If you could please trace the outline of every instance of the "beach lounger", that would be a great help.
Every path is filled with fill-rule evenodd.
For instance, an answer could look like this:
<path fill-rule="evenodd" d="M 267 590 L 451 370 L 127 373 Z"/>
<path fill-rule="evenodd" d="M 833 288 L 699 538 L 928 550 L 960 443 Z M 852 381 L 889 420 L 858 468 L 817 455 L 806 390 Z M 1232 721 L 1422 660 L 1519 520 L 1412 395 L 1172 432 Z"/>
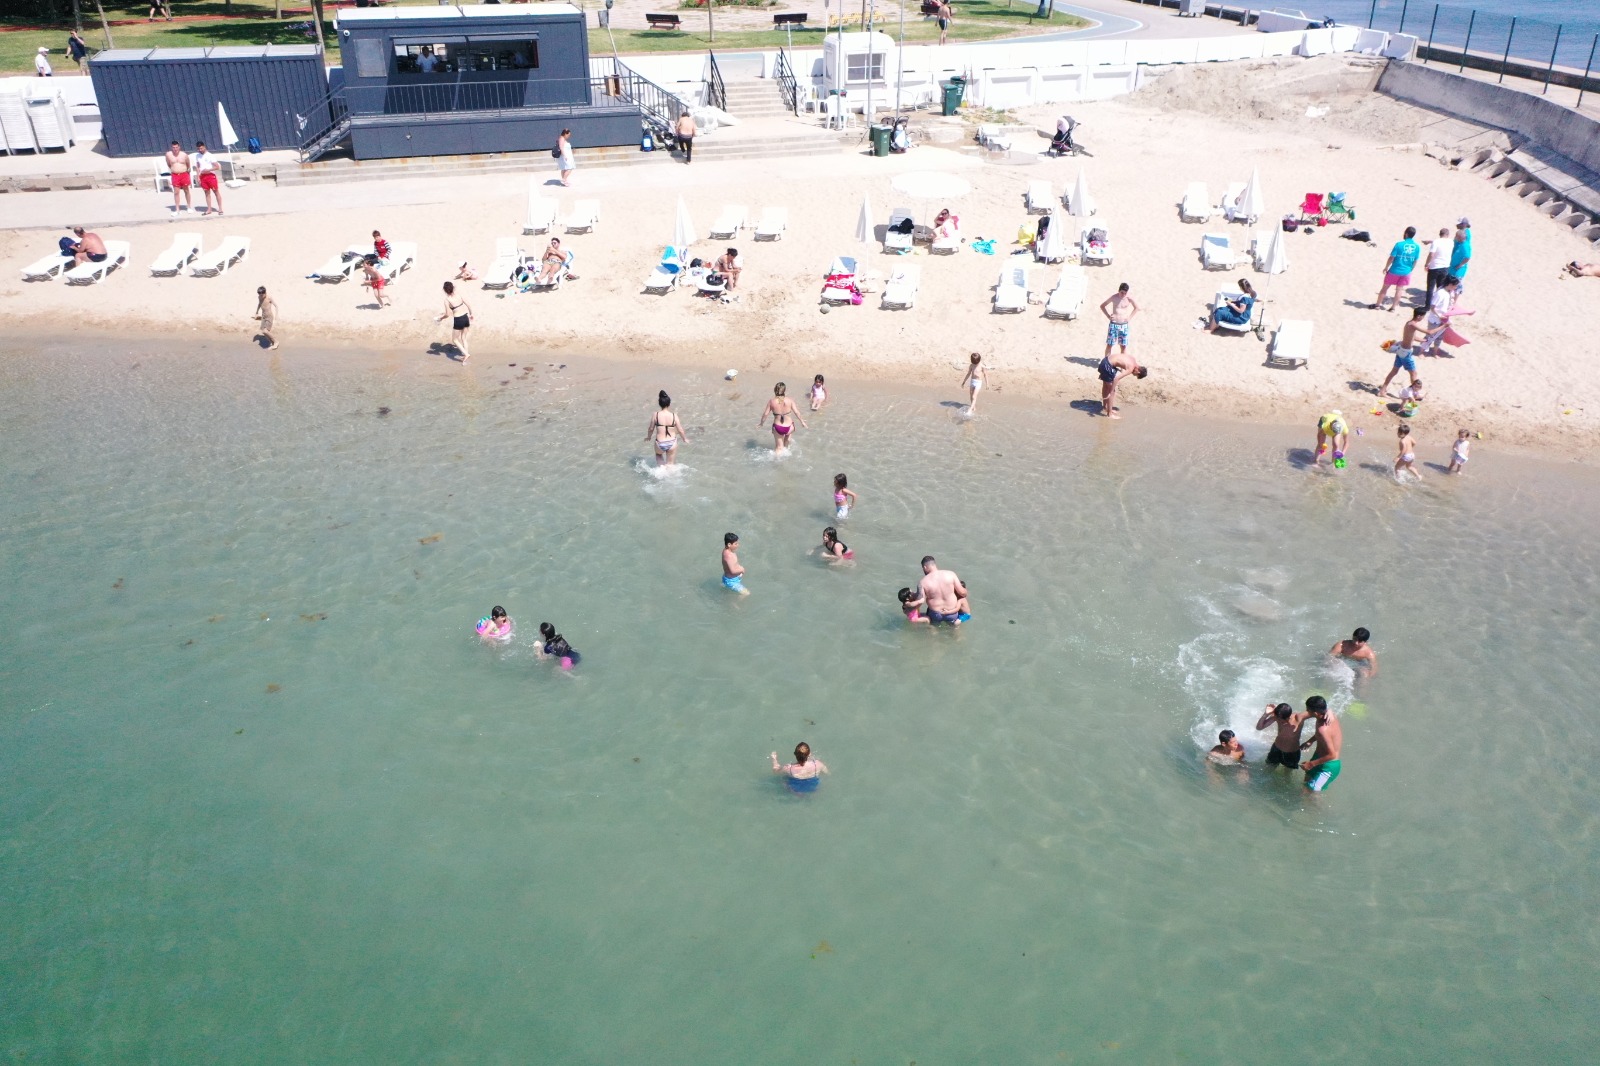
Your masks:
<path fill-rule="evenodd" d="M 334 256 L 320 268 L 306 277 L 319 282 L 338 283 L 349 279 L 359 269 L 366 252 L 361 246 L 351 246 L 344 251 Z"/>
<path fill-rule="evenodd" d="M 883 249 L 885 253 L 908 254 L 912 251 L 915 225 L 912 209 L 906 208 L 897 208 L 891 214 L 884 238 Z"/>
<path fill-rule="evenodd" d="M 1246 186 L 1247 182 L 1231 182 L 1226 188 L 1221 202 L 1221 206 L 1225 218 L 1230 221 L 1236 221 L 1243 217 L 1239 212 L 1239 203 Z"/>
<path fill-rule="evenodd" d="M 564 257 L 562 266 L 556 273 L 552 281 L 538 281 L 542 263 L 532 262 L 525 265 L 519 275 L 518 292 L 554 291 L 561 288 L 567 276 L 572 270 L 575 260 L 575 253 L 567 251 Z"/>
<path fill-rule="evenodd" d="M 535 180 L 530 186 L 526 217 L 523 230 L 524 234 L 548 233 L 554 225 L 558 210 L 556 201 L 539 193 L 540 186 Z"/>
<path fill-rule="evenodd" d="M 1112 248 L 1107 227 L 1101 226 L 1086 226 L 1082 229 L 1079 242 L 1080 256 L 1080 264 L 1109 265 L 1113 262 Z"/>
<path fill-rule="evenodd" d="M 150 266 L 150 271 L 153 276 L 162 277 L 176 276 L 199 255 L 202 241 L 201 235 L 197 233 L 179 233 L 174 236 L 171 246 L 159 254 Z"/>
<path fill-rule="evenodd" d="M 190 275 L 196 277 L 214 277 L 226 272 L 229 268 L 247 255 L 251 242 L 250 238 L 232 235 L 223 238 L 218 247 L 208 252 L 203 252 L 194 259 L 190 266 Z"/>
<path fill-rule="evenodd" d="M 764 208 L 760 219 L 757 223 L 754 232 L 754 240 L 759 241 L 776 241 L 781 239 L 786 229 L 787 213 L 784 207 L 769 207 Z"/>
<path fill-rule="evenodd" d="M 914 305 L 920 279 L 919 267 L 908 265 L 896 269 L 888 279 L 881 297 L 880 308 L 910 310 Z"/>
<path fill-rule="evenodd" d="M 107 250 L 107 258 L 101 262 L 84 262 L 66 271 L 63 276 L 69 284 L 95 284 L 100 282 L 113 270 L 126 263 L 130 253 L 130 246 L 128 242 L 118 241 L 106 241 L 105 245 Z"/>
<path fill-rule="evenodd" d="M 393 242 L 391 246 L 391 254 L 389 259 L 379 261 L 376 268 L 386 281 L 393 282 L 400 273 L 415 265 L 417 246 L 415 242 Z"/>
<path fill-rule="evenodd" d="M 708 238 L 713 239 L 731 239 L 747 225 L 747 208 L 742 205 L 726 205 L 708 231 Z"/>
<path fill-rule="evenodd" d="M 1027 266 L 1009 265 L 1001 269 L 996 286 L 992 309 L 994 313 L 1019 313 L 1026 309 L 1029 294 Z"/>
<path fill-rule="evenodd" d="M 957 233 L 952 232 L 948 237 L 935 237 L 930 246 L 930 254 L 937 255 L 952 255 L 959 251 L 962 241 Z"/>
<path fill-rule="evenodd" d="M 1029 183 L 1025 196 L 1026 210 L 1030 213 L 1048 214 L 1056 204 L 1049 181 L 1036 180 Z"/>
<path fill-rule="evenodd" d="M 513 283 L 518 270 L 522 265 L 524 256 L 519 248 L 517 239 L 513 237 L 496 238 L 496 249 L 495 258 L 484 274 L 483 289 L 506 289 Z"/>
<path fill-rule="evenodd" d="M 576 200 L 572 213 L 562 220 L 561 224 L 567 234 L 591 232 L 598 223 L 600 211 L 600 205 L 597 199 Z"/>
<path fill-rule="evenodd" d="M 1227 235 L 1207 233 L 1203 235 L 1200 250 L 1202 265 L 1206 270 L 1229 269 L 1234 267 L 1237 258 L 1231 247 L 1231 240 Z"/>
<path fill-rule="evenodd" d="M 1213 312 L 1222 307 L 1230 300 L 1240 300 L 1244 298 L 1244 294 L 1237 291 L 1227 291 L 1219 290 L 1215 295 L 1211 305 Z M 1218 331 L 1226 331 L 1241 334 L 1253 331 L 1255 327 L 1253 323 L 1249 321 L 1237 324 L 1218 319 L 1217 324 Z M 1260 307 L 1260 300 L 1255 303 Z"/>
<path fill-rule="evenodd" d="M 1013 138 L 1001 126 L 993 124 L 980 124 L 977 131 L 977 139 L 979 144 L 986 149 L 997 151 L 1010 151 L 1013 145 Z"/>
<path fill-rule="evenodd" d="M 839 257 L 832 261 L 825 277 L 824 288 L 821 295 L 822 302 L 835 305 L 860 302 L 860 297 L 856 287 L 857 263 L 853 257 Z"/>
<path fill-rule="evenodd" d="M 1202 182 L 1192 182 L 1188 186 L 1180 206 L 1180 220 L 1185 221 L 1203 222 L 1208 220 L 1213 210 L 1209 200 L 1206 185 Z"/>
<path fill-rule="evenodd" d="M 677 248 L 669 246 L 664 251 L 661 259 L 650 276 L 644 282 L 643 287 L 644 293 L 665 295 L 678 285 L 683 276 L 683 256 Z"/>
<path fill-rule="evenodd" d="M 1063 270 L 1057 285 L 1048 298 L 1043 317 L 1055 319 L 1073 320 L 1078 317 L 1087 293 L 1087 279 L 1080 266 L 1066 266 Z"/>
<path fill-rule="evenodd" d="M 1282 320 L 1269 348 L 1268 363 L 1273 366 L 1288 369 L 1294 369 L 1308 366 L 1313 323 L 1307 320 Z"/>
<path fill-rule="evenodd" d="M 57 252 L 38 261 L 22 269 L 21 274 L 24 281 L 38 281 L 51 280 L 58 274 L 63 272 L 74 264 L 74 258 Z"/>

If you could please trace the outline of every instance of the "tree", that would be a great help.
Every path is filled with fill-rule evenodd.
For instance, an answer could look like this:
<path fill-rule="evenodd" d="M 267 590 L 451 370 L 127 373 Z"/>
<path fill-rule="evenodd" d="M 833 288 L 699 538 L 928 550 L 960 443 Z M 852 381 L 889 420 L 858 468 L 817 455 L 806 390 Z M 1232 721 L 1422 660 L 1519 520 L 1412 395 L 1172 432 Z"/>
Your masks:
<path fill-rule="evenodd" d="M 95 5 L 101 24 L 102 29 L 104 36 L 106 49 L 109 49 L 114 47 L 111 31 L 102 6 L 101 0 L 95 0 Z"/>
<path fill-rule="evenodd" d="M 1039 6 L 1034 17 L 1048 20 L 1052 16 L 1054 0 L 1040 0 Z"/>
<path fill-rule="evenodd" d="M 80 0 L 72 0 L 71 6 L 74 26 L 74 30 L 81 36 L 83 28 L 81 13 Z"/>
<path fill-rule="evenodd" d="M 324 13 L 323 0 L 312 0 L 313 15 L 319 51 L 326 52 L 326 48 L 323 33 Z"/>

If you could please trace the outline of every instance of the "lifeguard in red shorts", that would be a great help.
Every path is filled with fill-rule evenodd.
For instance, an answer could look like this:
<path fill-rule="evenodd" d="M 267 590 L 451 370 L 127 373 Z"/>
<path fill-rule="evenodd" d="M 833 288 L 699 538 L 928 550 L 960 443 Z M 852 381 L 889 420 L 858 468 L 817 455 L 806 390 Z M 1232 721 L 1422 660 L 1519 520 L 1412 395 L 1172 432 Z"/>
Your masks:
<path fill-rule="evenodd" d="M 174 140 L 164 158 L 166 167 L 169 174 L 174 201 L 173 209 L 174 213 L 182 209 L 192 210 L 192 181 L 190 156 L 181 148 L 180 142 Z M 183 204 L 180 209 L 180 197 Z"/>
<path fill-rule="evenodd" d="M 220 162 L 207 148 L 204 141 L 196 141 L 196 153 L 192 156 L 193 168 L 197 172 L 199 185 L 205 198 L 207 212 L 219 215 L 223 213 L 220 185 Z M 213 208 L 213 197 L 216 203 Z"/>

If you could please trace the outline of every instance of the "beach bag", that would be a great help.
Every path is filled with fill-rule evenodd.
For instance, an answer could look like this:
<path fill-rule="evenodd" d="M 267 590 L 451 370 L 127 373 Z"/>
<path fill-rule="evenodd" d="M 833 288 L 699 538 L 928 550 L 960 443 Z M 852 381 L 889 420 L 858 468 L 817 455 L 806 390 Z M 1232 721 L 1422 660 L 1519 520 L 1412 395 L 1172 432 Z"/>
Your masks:
<path fill-rule="evenodd" d="M 259 138 L 252 136 L 247 139 L 247 145 L 248 151 L 252 154 L 260 154 L 262 151 L 262 146 Z"/>
<path fill-rule="evenodd" d="M 705 275 L 705 283 L 712 285 L 722 285 L 726 283 L 726 278 L 722 273 L 712 272 Z"/>
<path fill-rule="evenodd" d="M 1091 244 L 1105 244 L 1107 241 L 1107 231 L 1101 228 L 1095 228 L 1090 230 L 1088 239 Z"/>
<path fill-rule="evenodd" d="M 1292 215 L 1287 215 L 1283 217 L 1281 225 L 1284 232 L 1294 232 L 1298 227 L 1298 221 L 1296 217 Z"/>
<path fill-rule="evenodd" d="M 551 157 L 555 159 L 560 159 L 562 154 L 559 145 L 551 150 Z"/>

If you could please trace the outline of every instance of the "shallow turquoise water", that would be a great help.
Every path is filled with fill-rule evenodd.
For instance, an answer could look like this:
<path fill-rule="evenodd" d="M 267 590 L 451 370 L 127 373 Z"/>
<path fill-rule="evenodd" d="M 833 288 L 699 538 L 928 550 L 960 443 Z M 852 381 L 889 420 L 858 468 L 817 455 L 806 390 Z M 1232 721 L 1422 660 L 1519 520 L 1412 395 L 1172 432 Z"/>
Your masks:
<path fill-rule="evenodd" d="M 1514 461 L 1479 443 L 1469 477 L 1401 487 L 1381 476 L 1390 438 L 1362 439 L 1341 477 L 1306 473 L 1279 431 L 1188 422 L 1139 409 L 1115 428 L 1062 408 L 989 397 L 970 423 L 932 396 L 835 384 L 837 399 L 788 461 L 773 463 L 754 424 L 771 377 L 642 376 L 604 365 L 415 368 L 410 359 L 47 350 L 10 353 L 0 366 L 0 527 L 5 530 L 0 726 L 0 1051 L 19 1061 L 566 1063 L 1593 1062 L 1600 809 L 1594 787 L 1599 479 L 1592 470 Z M 1315 690 L 1368 709 L 1346 715 L 1346 769 L 1332 792 L 1308 800 L 1297 778 L 1206 769 L 1197 754 L 1216 729 Z M 969 581 L 976 619 L 958 634 L 903 627 L 893 599 L 929 551 Z M 650 398 L 665 384 L 694 436 L 682 476 L 659 481 L 641 462 Z M 830 476 L 842 468 L 862 500 L 842 532 L 858 562 L 831 570 L 805 555 L 831 517 Z M 834 770 L 815 796 L 790 797 L 766 773 L 766 754 L 803 738 Z M 1373 629 L 1383 674 L 1355 693 L 1320 653 L 1358 623 Z M 526 643 L 548 618 L 585 654 L 571 677 L 535 660 Z M 716 582 L 721 533 L 740 531 L 751 597 L 729 597 Z M 512 648 L 482 648 L 470 625 L 498 602 L 520 623 Z M 1447 427 L 1423 427 L 1424 459 L 1443 457 Z"/>

